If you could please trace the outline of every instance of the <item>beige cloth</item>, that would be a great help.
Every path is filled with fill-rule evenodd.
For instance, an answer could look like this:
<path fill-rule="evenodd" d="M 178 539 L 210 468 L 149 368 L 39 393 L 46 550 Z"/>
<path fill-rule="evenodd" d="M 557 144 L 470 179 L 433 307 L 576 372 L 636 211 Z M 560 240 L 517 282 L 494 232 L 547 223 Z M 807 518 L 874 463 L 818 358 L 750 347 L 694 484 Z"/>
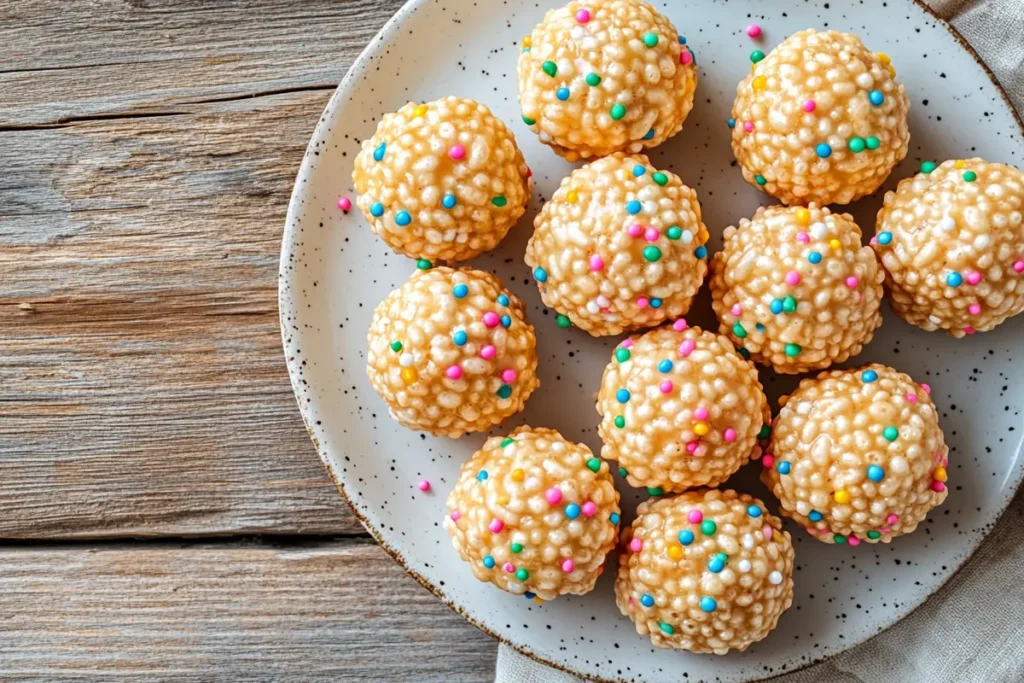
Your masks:
<path fill-rule="evenodd" d="M 969 562 L 941 590 L 916 611 L 880 636 L 808 669 L 774 679 L 776 683 L 1024 683 L 1024 492 L 1018 495 L 992 533 Z M 1024 114 L 1024 0 L 926 0 L 938 14 L 954 25 L 991 68 L 1018 110 Z M 581 683 L 578 679 L 535 662 L 502 645 L 498 654 L 495 683 Z"/>

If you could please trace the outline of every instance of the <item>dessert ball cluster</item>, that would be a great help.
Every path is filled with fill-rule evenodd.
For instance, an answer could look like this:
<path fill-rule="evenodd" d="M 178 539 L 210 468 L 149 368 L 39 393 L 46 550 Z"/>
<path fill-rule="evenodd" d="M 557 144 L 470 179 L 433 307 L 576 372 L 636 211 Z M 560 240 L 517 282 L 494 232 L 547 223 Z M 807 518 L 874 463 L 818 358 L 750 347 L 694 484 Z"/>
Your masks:
<path fill-rule="evenodd" d="M 620 516 L 619 497 L 607 464 L 596 458 L 586 446 L 568 441 L 554 430 L 520 427 L 507 437 L 493 437 L 462 467 L 458 482 L 447 500 L 448 515 L 443 523 L 462 559 L 468 562 L 475 576 L 504 590 L 548 600 L 563 594 L 583 594 L 592 590 L 604 567 L 605 556 L 615 546 Z"/>
<path fill-rule="evenodd" d="M 393 419 L 408 428 L 456 438 L 465 433 L 486 430 L 521 410 L 527 398 L 538 387 L 535 330 L 526 320 L 524 303 L 491 274 L 467 268 L 440 267 L 416 272 L 376 307 L 368 335 L 367 371 L 371 384 L 384 400 Z"/>
<path fill-rule="evenodd" d="M 652 326 L 686 314 L 706 272 L 708 232 L 701 219 L 701 209 L 694 191 L 671 172 L 659 170 L 643 155 L 613 154 L 577 169 L 566 178 L 535 219 L 535 231 L 527 246 L 525 261 L 531 268 L 545 304 L 568 317 L 572 323 L 593 335 L 613 335 L 629 329 Z"/>
<path fill-rule="evenodd" d="M 760 457 L 759 435 L 770 422 L 770 411 L 754 366 L 739 355 L 726 337 L 689 327 L 681 319 L 670 325 L 650 331 L 635 339 L 628 338 L 615 349 L 611 363 L 605 368 L 597 403 L 604 458 L 617 461 L 631 485 L 645 487 L 654 495 L 701 486 L 718 486 L 751 458 Z"/>
<path fill-rule="evenodd" d="M 782 514 L 793 518 L 817 539 L 827 543 L 889 542 L 893 537 L 913 531 L 932 508 L 942 503 L 947 495 L 947 449 L 927 385 L 918 385 L 906 375 L 883 365 L 873 364 L 855 370 L 829 371 L 802 381 L 796 391 L 780 400 L 782 408 L 774 423 L 769 453 L 763 460 L 762 479 L 780 501 Z"/>
<path fill-rule="evenodd" d="M 511 132 L 486 106 L 469 99 L 448 97 L 426 104 L 409 103 L 381 119 L 373 136 L 363 141 L 352 176 L 358 195 L 357 203 L 374 231 L 396 252 L 418 259 L 456 261 L 467 260 L 495 247 L 524 212 L 530 196 L 530 172 Z"/>
<path fill-rule="evenodd" d="M 699 489 L 675 497 L 643 502 L 632 526 L 622 531 L 623 553 L 615 587 L 617 605 L 623 614 L 634 620 L 638 634 L 649 636 L 655 646 L 722 655 L 731 650 L 742 650 L 765 637 L 792 603 L 794 554 L 790 535 L 781 529 L 781 520 L 768 513 L 763 503 L 753 497 L 730 490 Z"/>
<path fill-rule="evenodd" d="M 1009 317 L 1024 312 L 1024 174 L 1016 168 L 976 159 L 947 161 L 938 166 L 926 161 L 917 175 L 900 182 L 896 190 L 887 193 L 877 219 L 876 234 L 871 242 L 881 259 L 892 298 L 892 308 L 900 317 L 926 330 L 944 330 L 956 337 L 992 329 Z"/>
<path fill-rule="evenodd" d="M 746 180 L 787 204 L 845 204 L 876 191 L 892 170 L 907 155 L 909 138 L 907 121 L 909 104 L 903 85 L 895 82 L 895 71 L 887 54 L 870 52 L 856 35 L 831 31 L 804 30 L 789 37 L 766 56 L 759 50 L 751 54 L 752 72 L 739 84 L 729 124 L 732 129 L 732 147 Z"/>
<path fill-rule="evenodd" d="M 618 151 L 638 152 L 658 145 L 679 131 L 692 106 L 698 76 L 692 54 L 673 25 L 650 5 L 640 0 L 583 0 L 549 11 L 542 22 L 524 40 L 518 63 L 519 101 L 524 122 L 554 151 L 572 161 L 611 154 Z"/>
<path fill-rule="evenodd" d="M 713 256 L 710 287 L 722 334 L 727 334 L 745 355 L 782 373 L 793 374 L 824 368 L 858 354 L 882 323 L 880 308 L 884 275 L 871 248 L 861 245 L 861 231 L 850 216 L 814 206 L 806 207 L 770 207 L 724 231 L 724 248 Z"/>

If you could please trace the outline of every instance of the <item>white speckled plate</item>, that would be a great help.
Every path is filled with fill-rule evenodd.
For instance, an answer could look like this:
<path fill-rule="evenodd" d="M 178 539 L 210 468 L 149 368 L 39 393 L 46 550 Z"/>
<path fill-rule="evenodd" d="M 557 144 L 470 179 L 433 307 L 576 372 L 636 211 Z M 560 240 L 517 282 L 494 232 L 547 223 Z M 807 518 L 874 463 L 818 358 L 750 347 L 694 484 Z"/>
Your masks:
<path fill-rule="evenodd" d="M 548 196 L 571 167 L 539 143 L 521 122 L 516 100 L 515 72 L 520 40 L 556 1 L 415 0 L 404 7 L 369 45 L 338 89 L 315 130 L 296 182 L 284 234 L 280 273 L 280 310 L 286 356 L 298 403 L 321 456 L 343 494 L 382 545 L 424 585 L 481 628 L 528 655 L 588 678 L 654 681 L 745 681 L 799 668 L 857 644 L 903 618 L 948 579 L 980 543 L 1014 493 L 1022 477 L 1024 315 L 990 333 L 959 340 L 918 330 L 889 315 L 873 343 L 854 362 L 879 361 L 931 384 L 950 448 L 950 497 L 916 532 L 889 545 L 833 546 L 821 544 L 790 523 L 796 546 L 795 601 L 775 632 L 747 652 L 718 657 L 654 650 L 614 605 L 610 570 L 590 595 L 537 604 L 478 582 L 456 555 L 441 525 L 446 497 L 462 463 L 484 440 L 483 434 L 454 441 L 407 431 L 393 423 L 365 377 L 365 334 L 375 305 L 414 270 L 413 262 L 395 254 L 372 234 L 356 209 L 345 215 L 335 205 L 340 194 L 354 197 L 350 176 L 360 140 L 371 134 L 379 117 L 407 102 L 457 95 L 479 99 L 510 124 L 538 181 L 530 211 L 497 250 L 474 262 L 497 273 L 527 304 L 537 332 L 542 386 L 507 429 L 522 423 L 552 427 L 599 450 L 593 399 L 616 338 L 594 339 L 577 330 L 561 330 L 542 305 L 522 258 L 539 200 Z M 756 46 L 766 51 L 797 29 L 826 27 L 858 32 L 870 48 L 889 52 L 912 101 L 910 154 L 885 187 L 914 172 L 922 160 L 974 156 L 1021 166 L 1024 160 L 1021 123 L 984 68 L 949 29 L 912 0 L 864 0 L 858 4 L 761 0 L 662 0 L 656 4 L 687 37 L 701 69 L 696 104 L 681 133 L 651 154 L 655 163 L 673 170 L 698 191 L 715 250 L 723 229 L 770 200 L 744 183 L 733 163 L 726 124 L 736 84 L 749 69 L 748 55 Z M 744 468 L 728 485 L 763 497 L 772 511 L 778 506 L 756 480 L 756 465 Z M 871 235 L 880 195 L 853 204 L 853 214 Z M 796 382 L 761 371 L 772 400 Z M 708 327 L 712 319 L 705 289 L 689 320 Z M 743 29 L 754 20 L 764 28 L 763 38 L 753 42 Z M 628 509 L 640 497 L 620 481 Z M 434 484 L 430 494 L 419 493 L 415 484 L 424 477 Z"/>

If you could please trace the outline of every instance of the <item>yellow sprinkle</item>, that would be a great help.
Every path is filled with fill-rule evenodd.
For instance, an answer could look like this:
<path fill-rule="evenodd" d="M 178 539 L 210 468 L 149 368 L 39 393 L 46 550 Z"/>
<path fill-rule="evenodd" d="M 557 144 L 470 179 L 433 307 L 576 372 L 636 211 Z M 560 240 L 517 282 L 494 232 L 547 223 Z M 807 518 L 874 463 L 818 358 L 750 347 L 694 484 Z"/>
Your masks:
<path fill-rule="evenodd" d="M 566 201 L 570 203 L 575 204 L 578 200 L 578 195 L 576 191 L 570 190 L 566 196 Z"/>
<path fill-rule="evenodd" d="M 508 497 L 507 496 L 503 496 L 498 498 L 498 503 L 503 506 L 508 505 L 510 501 Z"/>
<path fill-rule="evenodd" d="M 890 64 L 888 67 L 891 77 L 895 78 L 897 74 L 897 73 L 894 67 Z"/>
<path fill-rule="evenodd" d="M 532 47 L 532 37 L 528 35 L 522 39 L 522 45 L 524 48 L 528 47 Z"/>
<path fill-rule="evenodd" d="M 754 90 L 763 90 L 766 86 L 766 78 L 762 75 L 761 75 L 754 78 L 752 82 L 752 86 Z"/>
<path fill-rule="evenodd" d="M 533 602 L 539 604 L 543 603 L 543 600 L 540 598 L 534 595 Z"/>
<path fill-rule="evenodd" d="M 842 504 L 848 504 L 851 500 L 851 496 L 849 492 L 844 489 L 839 489 L 834 494 L 834 499 L 837 503 Z"/>
<path fill-rule="evenodd" d="M 511 472 L 512 481 L 521 482 L 525 479 L 525 474 L 523 470 L 518 467 Z"/>
<path fill-rule="evenodd" d="M 941 466 L 935 469 L 933 473 L 934 479 L 941 482 L 945 482 L 948 476 L 945 468 Z"/>
<path fill-rule="evenodd" d="M 427 106 L 421 104 L 415 108 L 413 113 L 415 117 L 421 117 L 425 115 L 427 111 Z"/>
<path fill-rule="evenodd" d="M 406 384 L 411 384 L 415 383 L 418 379 L 418 374 L 415 369 L 410 367 L 406 367 L 401 369 L 400 375 L 403 380 Z"/>
<path fill-rule="evenodd" d="M 833 250 L 839 250 L 842 246 L 841 242 L 837 239 L 832 239 L 829 243 L 830 248 Z"/>
<path fill-rule="evenodd" d="M 693 429 L 695 434 L 699 436 L 705 436 L 709 431 L 709 427 L 705 422 L 699 422 L 695 424 Z"/>
<path fill-rule="evenodd" d="M 811 218 L 810 211 L 805 208 L 798 208 L 795 213 L 798 222 L 805 225 L 809 223 Z"/>
<path fill-rule="evenodd" d="M 882 63 L 887 65 L 891 63 L 891 59 L 886 53 L 882 52 L 877 52 L 876 55 Z"/>
<path fill-rule="evenodd" d="M 667 553 L 670 558 L 674 560 L 678 560 L 682 558 L 683 552 L 682 547 L 677 544 L 672 544 L 668 546 Z"/>
<path fill-rule="evenodd" d="M 956 160 L 955 163 L 955 167 L 956 169 L 960 169 L 964 168 L 965 164 L 966 163 L 962 160 Z"/>

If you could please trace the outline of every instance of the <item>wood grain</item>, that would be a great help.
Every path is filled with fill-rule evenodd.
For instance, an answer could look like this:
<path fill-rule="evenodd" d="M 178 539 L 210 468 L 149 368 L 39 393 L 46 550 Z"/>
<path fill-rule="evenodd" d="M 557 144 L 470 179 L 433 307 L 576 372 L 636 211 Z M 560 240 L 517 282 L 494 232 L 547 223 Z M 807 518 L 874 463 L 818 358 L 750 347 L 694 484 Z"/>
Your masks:
<path fill-rule="evenodd" d="M 164 543 L 0 549 L 0 678 L 48 681 L 73 679 L 329 681 L 334 680 L 399 681 L 484 681 L 494 665 L 494 643 L 410 579 L 372 542 L 290 544 L 284 548 L 230 543 L 181 547 Z"/>

